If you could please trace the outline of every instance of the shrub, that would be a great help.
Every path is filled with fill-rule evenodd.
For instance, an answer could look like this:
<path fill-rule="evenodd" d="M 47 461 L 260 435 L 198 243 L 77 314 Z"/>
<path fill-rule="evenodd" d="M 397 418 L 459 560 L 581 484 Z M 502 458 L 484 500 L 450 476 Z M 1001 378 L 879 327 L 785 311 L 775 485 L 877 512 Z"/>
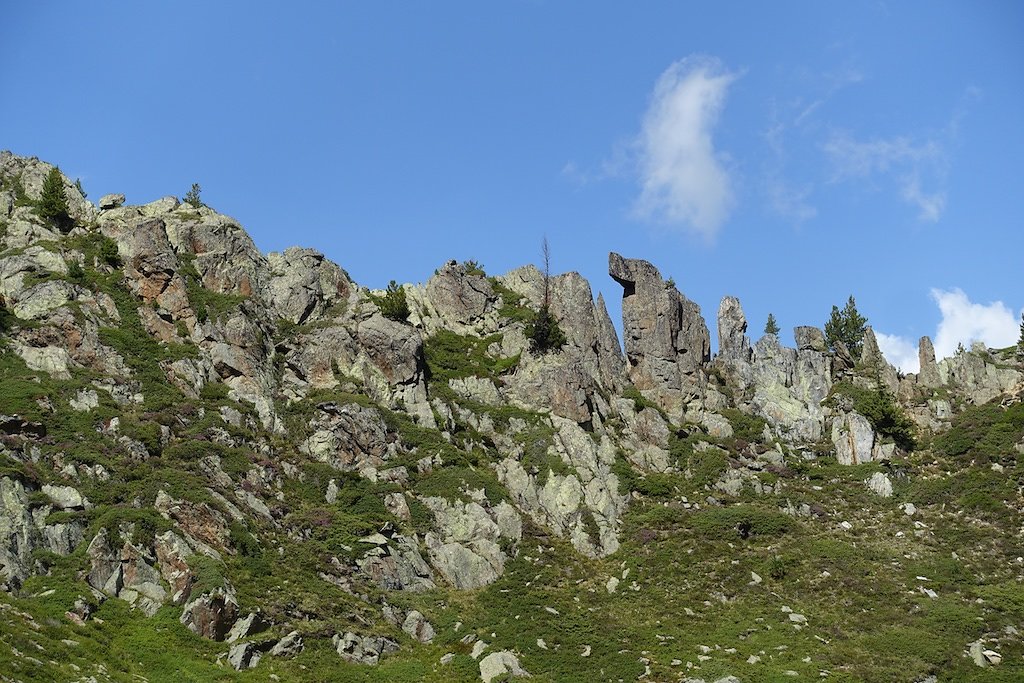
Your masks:
<path fill-rule="evenodd" d="M 840 382 L 834 386 L 828 400 L 834 405 L 835 396 L 844 395 L 852 400 L 854 410 L 867 418 L 877 433 L 892 440 L 898 447 L 907 452 L 913 451 L 917 446 L 914 423 L 903 411 L 891 394 L 880 385 L 876 390 L 861 388 L 847 382 Z"/>
<path fill-rule="evenodd" d="M 694 514 L 693 519 L 694 530 L 703 535 L 722 539 L 731 533 L 735 533 L 745 539 L 752 535 L 771 536 L 780 536 L 792 530 L 795 524 L 792 518 L 782 513 L 764 510 L 748 505 L 738 505 L 730 507 L 706 509 Z"/>
<path fill-rule="evenodd" d="M 537 313 L 532 322 L 527 326 L 526 335 L 530 339 L 532 348 L 536 351 L 542 353 L 559 350 L 565 344 L 567 340 L 556 319 L 545 304 Z"/>
<path fill-rule="evenodd" d="M 406 321 L 410 313 L 406 296 L 404 289 L 397 284 L 395 280 L 391 280 L 384 295 L 380 297 L 372 297 L 375 302 L 384 316 L 390 319 L 402 322 Z"/>
<path fill-rule="evenodd" d="M 100 243 L 100 249 L 99 256 L 102 261 L 113 267 L 119 267 L 121 263 L 118 246 L 114 240 L 108 237 L 103 236 Z"/>

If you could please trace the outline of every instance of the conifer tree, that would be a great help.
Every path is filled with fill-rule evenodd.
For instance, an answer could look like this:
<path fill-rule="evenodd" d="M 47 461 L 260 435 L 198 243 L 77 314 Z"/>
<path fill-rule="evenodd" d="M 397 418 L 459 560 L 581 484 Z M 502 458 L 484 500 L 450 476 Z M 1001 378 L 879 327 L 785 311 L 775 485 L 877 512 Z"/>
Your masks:
<path fill-rule="evenodd" d="M 66 232 L 72 227 L 73 223 L 71 219 L 64 187 L 63 177 L 58 168 L 54 166 L 47 176 L 44 182 L 41 195 L 36 207 L 36 213 L 62 231 Z"/>
<path fill-rule="evenodd" d="M 841 311 L 837 306 L 833 306 L 831 316 L 824 328 L 826 342 L 830 349 L 834 350 L 837 342 L 843 342 L 854 359 L 859 356 L 863 339 L 866 329 L 867 319 L 859 314 L 854 298 L 851 294 L 846 305 Z"/>
<path fill-rule="evenodd" d="M 769 313 L 767 321 L 764 329 L 764 333 L 767 334 L 778 335 L 780 329 L 773 314 Z"/>

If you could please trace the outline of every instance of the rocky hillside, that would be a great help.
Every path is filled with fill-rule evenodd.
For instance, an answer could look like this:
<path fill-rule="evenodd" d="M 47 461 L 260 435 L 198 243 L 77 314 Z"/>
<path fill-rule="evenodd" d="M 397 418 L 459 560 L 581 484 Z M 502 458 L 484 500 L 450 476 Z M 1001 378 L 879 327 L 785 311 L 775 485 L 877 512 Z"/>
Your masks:
<path fill-rule="evenodd" d="M 701 310 L 646 261 L 609 254 L 609 275 L 623 287 L 622 344 L 601 299 L 576 272 L 546 277 L 532 266 L 490 277 L 475 262 L 443 264 L 426 284 L 370 292 L 312 248 L 262 255 L 236 220 L 170 196 L 141 206 L 109 194 L 94 204 L 62 176 L 68 220 L 43 219 L 39 202 L 52 165 L 3 152 L 0 163 L 0 681 L 496 681 L 528 676 L 540 681 L 1018 681 L 1024 678 L 1024 515 L 1024 364 L 1017 349 L 973 348 L 937 363 L 929 339 L 920 340 L 921 373 L 902 376 L 884 360 L 869 328 L 859 358 L 812 326 L 795 328 L 796 350 L 768 334 L 752 344 L 739 300 L 727 295 L 717 313 L 718 355 Z M 565 344 L 542 353 L 530 341 L 546 286 Z"/>

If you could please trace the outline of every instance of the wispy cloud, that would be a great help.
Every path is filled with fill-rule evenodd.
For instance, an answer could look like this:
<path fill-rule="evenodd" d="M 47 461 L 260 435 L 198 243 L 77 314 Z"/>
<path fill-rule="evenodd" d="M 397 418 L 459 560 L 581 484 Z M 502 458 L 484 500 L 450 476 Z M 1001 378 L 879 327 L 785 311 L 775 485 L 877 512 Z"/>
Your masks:
<path fill-rule="evenodd" d="M 637 163 L 641 192 L 635 204 L 635 212 L 640 217 L 694 232 L 708 239 L 713 239 L 729 215 L 733 204 L 732 182 L 721 155 L 715 148 L 712 133 L 724 105 L 728 88 L 739 75 L 726 70 L 718 59 L 700 56 L 692 56 L 672 64 L 658 79 L 636 143 L 638 156 Z"/>
<path fill-rule="evenodd" d="M 896 183 L 901 199 L 918 208 L 918 219 L 928 222 L 938 221 L 945 207 L 946 198 L 944 189 L 922 190 L 923 183 L 926 178 L 934 185 L 943 187 L 947 168 L 946 152 L 943 145 L 937 140 L 933 139 L 917 142 L 904 136 L 858 140 L 846 131 L 834 131 L 822 147 L 832 165 L 832 181 L 839 182 L 855 179 L 887 179 Z"/>
<path fill-rule="evenodd" d="M 982 341 L 987 347 L 1002 348 L 1015 344 L 1019 337 L 1020 313 L 1015 314 L 1002 300 L 984 304 L 972 302 L 966 293 L 958 288 L 947 290 L 933 288 L 930 293 L 942 316 L 933 339 L 937 359 L 953 356 L 959 344 L 969 347 L 974 341 Z M 890 363 L 906 372 L 918 372 L 917 342 L 908 338 L 875 331 L 880 349 Z"/>
<path fill-rule="evenodd" d="M 890 364 L 906 373 L 919 373 L 919 357 L 916 342 L 904 337 L 896 335 L 891 335 L 876 331 L 875 335 L 880 350 Z"/>

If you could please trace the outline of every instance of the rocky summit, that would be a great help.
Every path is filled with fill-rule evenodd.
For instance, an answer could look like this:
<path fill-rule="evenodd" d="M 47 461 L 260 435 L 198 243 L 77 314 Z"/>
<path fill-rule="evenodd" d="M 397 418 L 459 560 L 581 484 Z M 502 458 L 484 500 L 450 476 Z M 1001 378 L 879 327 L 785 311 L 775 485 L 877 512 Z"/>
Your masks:
<path fill-rule="evenodd" d="M 427 283 L 368 290 L 313 248 L 262 254 L 240 224 L 197 200 L 169 196 L 140 206 L 115 193 L 93 202 L 49 163 L 2 152 L 0 167 L 0 681 L 580 681 L 1024 681 L 1024 500 L 1024 360 L 1019 349 L 970 348 L 937 362 L 930 339 L 920 340 L 921 373 L 904 375 L 888 365 L 868 327 L 856 355 L 812 325 L 795 328 L 796 349 L 750 331 L 739 298 L 724 295 L 711 331 L 701 309 L 646 260 L 609 254 L 608 276 L 622 288 L 621 341 L 602 300 L 578 273 L 548 274 L 530 265 L 495 277 L 473 262 L 441 264 Z"/>

